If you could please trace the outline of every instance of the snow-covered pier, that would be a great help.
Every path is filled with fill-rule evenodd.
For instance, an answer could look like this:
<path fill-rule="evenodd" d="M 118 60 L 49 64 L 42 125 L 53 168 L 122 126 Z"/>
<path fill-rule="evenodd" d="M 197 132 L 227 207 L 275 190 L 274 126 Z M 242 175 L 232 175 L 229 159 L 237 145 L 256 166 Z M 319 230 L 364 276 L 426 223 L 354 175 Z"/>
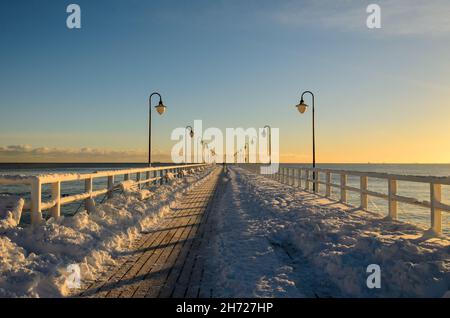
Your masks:
<path fill-rule="evenodd" d="M 325 171 L 326 181 L 311 177 L 311 170 L 302 181 L 301 175 L 285 170 L 273 177 L 262 176 L 252 165 L 230 165 L 224 168 L 218 165 L 192 165 L 127 171 L 128 176 L 121 184 L 123 192 L 111 196 L 102 204 L 93 205 L 86 203 L 86 210 L 69 217 L 62 215 L 41 220 L 38 226 L 17 226 L 6 220 L 0 221 L 0 296 L 13 297 L 291 297 L 433 297 L 450 296 L 450 241 L 447 236 L 431 235 L 422 228 L 381 215 L 311 191 L 312 182 L 325 182 L 325 187 L 334 187 Z M 92 178 L 105 177 L 109 180 L 124 171 L 115 171 L 75 177 L 86 181 L 87 191 L 76 199 L 87 200 L 86 193 L 95 193 L 90 186 Z M 367 268 L 372 265 L 381 267 L 381 288 L 369 288 Z M 43 181 L 54 185 L 62 177 L 45 176 Z M 55 209 L 57 202 L 41 203 L 41 208 Z M 131 180 L 130 174 L 145 173 L 145 179 Z M 78 270 L 78 285 L 72 282 L 74 265 Z M 353 190 L 344 183 L 338 186 L 342 191 Z M 446 178 L 428 180 L 445 184 Z M 435 208 L 446 208 L 440 202 Z M 66 180 L 74 180 L 72 175 Z"/>

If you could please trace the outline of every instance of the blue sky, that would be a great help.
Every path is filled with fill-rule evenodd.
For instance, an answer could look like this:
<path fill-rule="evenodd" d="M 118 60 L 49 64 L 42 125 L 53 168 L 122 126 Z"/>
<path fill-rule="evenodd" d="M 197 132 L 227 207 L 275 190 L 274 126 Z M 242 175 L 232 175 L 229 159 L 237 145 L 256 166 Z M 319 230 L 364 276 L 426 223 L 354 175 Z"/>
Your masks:
<path fill-rule="evenodd" d="M 1 72 L 0 77 L 0 147 L 30 145 L 22 149 L 42 148 L 99 149 L 145 151 L 147 143 L 147 97 L 155 89 L 162 94 L 169 111 L 162 117 L 153 117 L 155 152 L 168 153 L 171 147 L 170 134 L 173 128 L 193 123 L 193 119 L 203 119 L 205 127 L 261 127 L 267 124 L 280 128 L 281 149 L 286 161 L 308 161 L 310 156 L 310 117 L 298 115 L 294 107 L 302 90 L 314 90 L 317 100 L 317 131 L 319 161 L 362 162 L 370 161 L 401 162 L 450 162 L 450 143 L 448 133 L 440 127 L 450 124 L 449 98 L 450 70 L 448 59 L 450 55 L 450 4 L 445 1 L 378 1 L 382 9 L 382 30 L 366 29 L 366 5 L 375 1 L 268 1 L 264 0 L 188 1 L 118 1 L 59 1 L 55 0 L 17 1 L 6 0 L 0 3 Z M 66 26 L 66 5 L 78 3 L 82 10 L 82 30 L 69 30 Z M 15 156 L 20 160 L 20 150 Z"/>

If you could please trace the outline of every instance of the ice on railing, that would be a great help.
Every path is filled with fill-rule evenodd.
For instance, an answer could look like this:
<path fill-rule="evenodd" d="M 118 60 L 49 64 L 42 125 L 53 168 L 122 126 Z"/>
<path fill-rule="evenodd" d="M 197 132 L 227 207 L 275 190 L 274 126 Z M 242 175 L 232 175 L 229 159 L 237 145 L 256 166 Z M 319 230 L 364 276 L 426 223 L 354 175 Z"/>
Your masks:
<path fill-rule="evenodd" d="M 119 188 L 124 192 L 128 193 L 129 192 L 133 192 L 137 190 L 138 188 L 138 183 L 132 180 L 128 180 L 124 181 L 119 184 Z"/>
<path fill-rule="evenodd" d="M 175 179 L 175 174 L 170 172 L 166 173 L 165 177 L 167 181 L 169 181 Z"/>
<path fill-rule="evenodd" d="M 14 226 L 19 224 L 25 202 L 23 198 L 13 195 L 0 195 L 0 221 L 5 222 Z"/>

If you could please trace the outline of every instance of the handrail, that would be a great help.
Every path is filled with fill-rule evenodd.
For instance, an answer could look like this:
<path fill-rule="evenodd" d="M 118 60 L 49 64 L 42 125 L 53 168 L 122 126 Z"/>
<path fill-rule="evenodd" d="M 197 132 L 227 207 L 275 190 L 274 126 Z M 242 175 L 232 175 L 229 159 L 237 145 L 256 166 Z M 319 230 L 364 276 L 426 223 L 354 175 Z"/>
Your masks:
<path fill-rule="evenodd" d="M 438 235 L 442 234 L 442 211 L 450 212 L 450 205 L 443 203 L 441 197 L 442 189 L 442 185 L 450 185 L 450 176 L 446 177 L 409 175 L 404 175 L 385 173 L 319 168 L 295 167 L 280 167 L 277 173 L 267 176 L 280 182 L 301 188 L 303 183 L 304 190 L 308 191 L 311 189 L 310 185 L 315 184 L 316 194 L 320 193 L 319 185 L 325 185 L 325 197 L 330 197 L 333 189 L 339 189 L 340 195 L 340 202 L 347 203 L 347 191 L 359 193 L 360 197 L 360 208 L 364 210 L 368 209 L 368 196 L 374 196 L 388 201 L 388 218 L 395 220 L 399 218 L 397 213 L 398 203 L 403 203 L 428 208 L 430 209 L 430 232 Z M 399 195 L 397 193 L 397 181 L 424 183 L 429 185 L 429 201 L 422 201 L 415 198 Z M 370 190 L 368 190 L 368 178 L 382 179 L 387 181 L 387 193 L 382 193 Z M 347 176 L 356 176 L 360 178 L 360 182 L 359 187 L 347 186 Z M 244 166 L 260 174 L 259 164 L 244 165 Z M 333 183 L 332 178 L 333 174 L 340 176 L 340 180 L 339 184 Z M 321 174 L 325 174 L 325 181 L 319 179 Z"/>
<path fill-rule="evenodd" d="M 115 177 L 122 174 L 124 180 L 130 180 L 130 175 L 136 175 L 136 183 L 139 187 L 143 184 L 150 185 L 150 183 L 159 181 L 163 184 L 166 174 L 170 172 L 179 174 L 183 169 L 198 169 L 209 165 L 207 164 L 189 164 L 187 165 L 181 165 L 154 167 L 138 168 L 115 170 L 107 170 L 90 173 L 50 174 L 44 174 L 33 176 L 22 176 L 0 175 L 0 185 L 26 185 L 30 186 L 30 192 L 31 200 L 24 203 L 24 209 L 31 211 L 31 224 L 39 224 L 42 220 L 42 211 L 51 210 L 51 216 L 56 219 L 60 217 L 61 206 L 75 202 L 85 200 L 87 210 L 92 209 L 94 198 L 105 194 L 109 197 L 112 197 L 115 186 Z M 65 182 L 81 181 L 85 180 L 85 192 L 69 196 L 61 197 L 61 184 Z M 108 177 L 107 188 L 97 190 L 93 191 L 93 180 Z M 44 202 L 42 200 L 42 184 L 51 184 L 51 200 Z M 141 179 L 142 172 L 146 174 L 144 179 Z"/>

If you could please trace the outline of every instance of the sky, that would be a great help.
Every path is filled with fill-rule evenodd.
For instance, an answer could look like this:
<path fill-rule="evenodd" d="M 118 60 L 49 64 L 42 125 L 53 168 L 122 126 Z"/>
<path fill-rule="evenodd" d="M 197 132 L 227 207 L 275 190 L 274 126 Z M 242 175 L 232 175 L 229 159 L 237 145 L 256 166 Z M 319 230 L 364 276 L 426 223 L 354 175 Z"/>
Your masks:
<path fill-rule="evenodd" d="M 194 120 L 202 120 L 204 128 L 262 127 L 267 124 L 280 129 L 280 154 L 282 162 L 311 162 L 311 111 L 300 116 L 295 107 L 303 91 L 310 90 L 315 93 L 316 127 L 316 156 L 319 163 L 450 163 L 450 2 L 446 0 L 398 0 L 394 1 L 328 0 L 305 1 L 271 0 L 166 0 L 162 1 L 126 0 L 5 0 L 0 3 L 0 162 L 146 161 L 148 140 L 148 96 L 155 91 L 160 92 L 168 109 L 162 117 L 153 112 L 153 160 L 167 161 L 174 142 L 169 138 L 173 129 L 192 124 Z M 367 6 L 372 2 L 381 7 L 381 29 L 366 28 Z M 81 7 L 81 29 L 68 29 L 66 7 L 74 2 Z"/>

